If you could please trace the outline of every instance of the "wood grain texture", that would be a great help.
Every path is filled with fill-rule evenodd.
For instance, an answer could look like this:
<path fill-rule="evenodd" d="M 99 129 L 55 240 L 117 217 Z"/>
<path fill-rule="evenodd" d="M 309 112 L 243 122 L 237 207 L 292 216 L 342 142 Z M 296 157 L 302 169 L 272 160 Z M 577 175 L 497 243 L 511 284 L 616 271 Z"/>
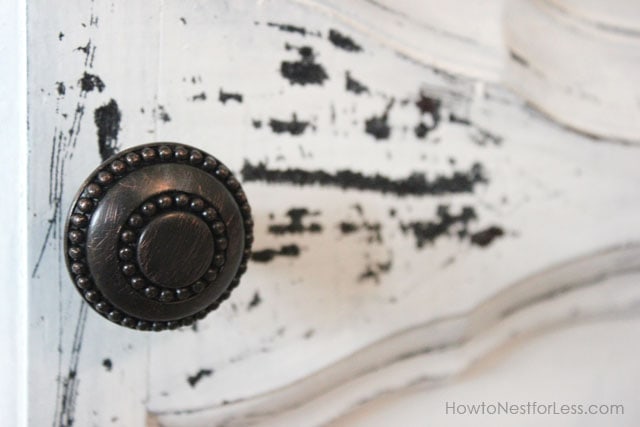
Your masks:
<path fill-rule="evenodd" d="M 52 66 L 30 70 L 30 188 L 29 193 L 30 339 L 30 405 L 41 409 L 32 414 L 32 425 L 142 425 L 148 410 L 161 425 L 326 424 L 362 407 L 367 402 L 416 386 L 433 386 L 457 380 L 468 368 L 516 336 L 602 316 L 637 315 L 639 293 L 630 277 L 637 275 L 640 197 L 639 147 L 576 133 L 542 115 L 500 81 L 508 47 L 501 44 L 497 1 L 484 11 L 494 24 L 465 26 L 428 2 L 412 17 L 412 3 L 359 2 L 349 10 L 334 2 L 148 2 L 137 4 L 95 1 L 53 10 L 40 1 L 30 11 L 30 58 Z M 253 263 L 231 300 L 191 329 L 151 336 L 112 326 L 84 308 L 62 266 L 62 220 L 77 184 L 109 153 L 151 140 L 182 141 L 217 155 L 243 180 L 256 223 Z M 609 129 L 633 129 L 631 109 L 622 124 L 611 120 Z M 567 98 L 561 113 L 582 105 L 576 98 Z"/>

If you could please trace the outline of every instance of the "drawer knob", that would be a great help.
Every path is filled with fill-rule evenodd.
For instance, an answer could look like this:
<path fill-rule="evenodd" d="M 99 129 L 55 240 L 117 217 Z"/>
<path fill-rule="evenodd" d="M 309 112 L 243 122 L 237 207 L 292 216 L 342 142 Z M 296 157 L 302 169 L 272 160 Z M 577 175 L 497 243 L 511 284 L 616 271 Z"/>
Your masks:
<path fill-rule="evenodd" d="M 72 203 L 66 226 L 65 250 L 68 269 L 76 288 L 93 309 L 106 318 L 123 326 L 141 330 L 166 330 L 188 325 L 204 317 L 228 297 L 246 270 L 253 240 L 251 210 L 241 185 L 222 162 L 205 152 L 185 145 L 169 143 L 153 143 L 132 148 L 117 154 L 100 165 L 86 180 Z"/>

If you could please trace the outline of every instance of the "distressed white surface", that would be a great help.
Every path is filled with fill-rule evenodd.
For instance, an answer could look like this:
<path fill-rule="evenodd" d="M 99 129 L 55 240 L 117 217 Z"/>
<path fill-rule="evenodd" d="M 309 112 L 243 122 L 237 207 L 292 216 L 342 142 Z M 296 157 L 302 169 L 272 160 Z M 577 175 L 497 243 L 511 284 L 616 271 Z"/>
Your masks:
<path fill-rule="evenodd" d="M 601 426 L 636 426 L 639 418 L 637 400 L 640 391 L 637 361 L 640 356 L 637 346 L 629 346 L 628 341 L 640 339 L 640 320 L 636 316 L 608 319 L 555 329 L 543 334 L 520 337 L 478 363 L 454 381 L 441 388 L 415 387 L 399 395 L 375 401 L 350 415 L 331 424 L 332 426 L 367 427 L 388 426 L 403 420 L 403 425 L 410 426 L 435 425 L 458 426 L 489 425 L 494 426 Z M 583 405 L 585 410 L 592 404 L 601 405 L 624 404 L 624 415 L 446 415 L 446 402 L 460 404 L 492 404 L 507 402 L 517 404 L 535 403 L 539 405 L 557 402 L 556 406 L 560 411 L 560 405 Z"/>
<path fill-rule="evenodd" d="M 5 184 L 0 195 L 0 203 L 4 208 L 0 210 L 0 266 L 1 276 L 0 311 L 2 315 L 0 326 L 0 409 L 3 424 L 20 426 L 25 424 L 27 415 L 26 382 L 27 369 L 26 282 L 26 250 L 27 245 L 26 208 L 26 176 L 27 172 L 26 131 L 27 124 L 26 115 L 26 5 L 21 1 L 11 0 L 0 4 L 0 93 L 0 117 L 2 121 L 0 128 L 0 142 L 2 146 L 3 160 L 0 169 L 0 181 Z"/>
<path fill-rule="evenodd" d="M 605 314 L 636 313 L 640 290 L 631 278 L 637 268 L 640 230 L 639 147 L 580 136 L 540 115 L 496 81 L 507 52 L 494 25 L 463 26 L 443 10 L 434 26 L 468 38 L 479 38 L 482 49 L 419 23 L 432 10 L 426 2 L 398 38 L 387 40 L 386 32 L 397 33 L 381 18 L 388 10 L 362 1 L 348 13 L 332 2 L 149 2 L 138 4 L 96 1 L 55 10 L 38 1 L 30 7 L 30 60 L 49 65 L 30 69 L 30 179 L 29 204 L 30 374 L 31 425 L 141 425 L 148 410 L 164 425 L 211 425 L 214 421 L 240 425 L 257 422 L 317 425 L 345 415 L 369 399 L 417 382 L 442 381 L 509 340 L 515 330 L 524 333 Z M 256 225 L 256 251 L 296 243 L 302 248 L 299 258 L 279 257 L 267 264 L 254 262 L 231 300 L 193 329 L 156 334 L 139 333 L 114 326 L 83 306 L 64 269 L 61 235 L 65 212 L 79 183 L 100 161 L 93 111 L 114 99 L 122 115 L 118 140 L 121 149 L 152 140 L 173 140 L 195 145 L 220 157 L 241 179 L 242 165 L 263 162 L 273 169 L 345 170 L 397 179 L 418 171 L 431 179 L 482 164 L 488 181 L 469 193 L 401 197 L 372 191 L 248 182 L 243 184 L 252 204 Z M 416 221 L 437 221 L 437 206 L 446 204 L 455 215 L 466 205 L 474 208 L 478 218 L 468 224 L 470 234 L 496 224 L 506 232 L 484 249 L 456 236 L 457 229 L 421 249 L 401 225 Z M 310 46 L 329 77 L 322 85 L 291 85 L 279 72 L 281 63 L 300 57 L 284 44 Z M 294 206 L 320 212 L 304 220 L 321 224 L 323 233 L 274 236 L 267 227 L 287 222 L 285 212 Z M 421 140 L 412 131 L 423 118 L 414 104 L 422 93 L 441 100 L 440 125 Z M 382 115 L 392 98 L 396 100 L 387 115 L 392 137 L 378 141 L 364 131 L 366 119 Z M 293 114 L 311 124 L 301 135 L 277 134 L 268 129 L 269 119 L 290 120 Z M 337 48 L 326 39 L 330 28 L 352 37 L 364 50 L 353 54 Z M 348 235 L 339 230 L 342 221 L 380 223 L 381 243 L 364 230 Z M 85 72 L 98 75 L 106 89 L 80 92 L 78 81 Z M 370 88 L 370 93 L 357 95 L 344 89 L 346 71 Z M 451 343 L 454 336 L 466 343 L 442 354 L 419 351 L 426 346 Z M 623 104 L 619 122 L 608 123 L 613 129 L 632 128 L 633 111 Z M 281 31 L 268 22 L 298 25 L 322 37 Z M 218 102 L 219 90 L 243 94 L 243 101 Z M 192 387 L 187 380 L 203 368 L 213 371 Z M 410 2 L 400 2 L 394 23 L 412 10 Z M 408 41 L 412 33 L 418 42 L 432 35 L 423 51 Z M 498 24 L 498 1 L 484 11 Z M 376 269 L 378 280 L 361 278 L 367 267 Z M 66 83 L 65 95 L 56 92 L 57 81 Z M 113 363 L 110 371 L 102 364 L 107 358 Z M 515 314 L 498 321 L 504 310 Z M 378 266 L 392 262 L 388 272 Z M 259 293 L 261 304 L 250 304 Z"/>
<path fill-rule="evenodd" d="M 534 105 L 563 124 L 591 135 L 636 143 L 640 141 L 640 88 L 634 82 L 640 74 L 640 33 L 637 29 L 640 3 L 635 1 L 609 3 L 603 1 L 598 7 L 592 3 L 580 5 L 575 2 L 556 2 L 552 0 L 516 0 L 507 4 L 504 23 L 505 41 L 512 56 L 505 69 L 505 81 Z M 635 28 L 628 28 L 627 20 L 635 18 Z M 612 11 L 607 14 L 600 13 L 603 6 Z M 617 8 L 616 3 L 623 3 L 625 7 Z M 545 37 L 531 37 L 535 33 Z M 514 60 L 513 55 L 518 57 L 519 61 Z M 616 23 L 611 22 L 614 16 Z"/>

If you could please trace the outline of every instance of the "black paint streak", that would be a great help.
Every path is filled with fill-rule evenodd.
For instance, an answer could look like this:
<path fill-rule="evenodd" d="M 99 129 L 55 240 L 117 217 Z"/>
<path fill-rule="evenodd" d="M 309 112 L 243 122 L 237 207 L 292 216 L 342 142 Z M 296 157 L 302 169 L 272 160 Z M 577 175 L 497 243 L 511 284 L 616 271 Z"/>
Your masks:
<path fill-rule="evenodd" d="M 205 101 L 207 98 L 206 94 L 204 91 L 200 93 L 192 96 L 191 99 L 193 101 Z"/>
<path fill-rule="evenodd" d="M 362 47 L 357 44 L 349 37 L 340 33 L 337 30 L 331 29 L 329 33 L 328 37 L 331 43 L 335 46 L 341 49 L 351 52 L 358 52 L 362 51 Z"/>
<path fill-rule="evenodd" d="M 262 121 L 260 120 L 252 120 L 252 124 L 254 128 L 259 129 L 262 127 Z"/>
<path fill-rule="evenodd" d="M 369 93 L 368 87 L 364 85 L 352 77 L 348 70 L 346 73 L 346 86 L 345 86 L 347 91 L 352 92 L 356 94 Z"/>
<path fill-rule="evenodd" d="M 266 23 L 270 27 L 274 27 L 280 30 L 281 31 L 292 33 L 297 33 L 305 37 L 308 33 L 306 29 L 307 28 L 292 25 L 290 24 L 282 24 L 270 22 Z"/>
<path fill-rule="evenodd" d="M 192 388 L 196 388 L 194 387 L 205 377 L 211 376 L 213 374 L 213 370 L 209 369 L 200 369 L 195 375 L 187 377 L 187 381 Z"/>
<path fill-rule="evenodd" d="M 458 232 L 459 237 L 465 237 L 468 233 L 467 226 L 470 221 L 476 218 L 475 210 L 471 207 L 467 206 L 463 208 L 460 214 L 456 215 L 449 214 L 449 206 L 443 205 L 439 205 L 437 211 L 438 220 L 432 221 L 427 221 L 413 222 L 406 224 L 401 224 L 401 230 L 405 233 L 411 231 L 416 239 L 416 248 L 422 248 L 427 244 L 433 244 L 440 236 L 449 235 L 452 228 L 457 225 L 461 227 Z"/>
<path fill-rule="evenodd" d="M 456 171 L 450 176 L 437 176 L 430 181 L 423 173 L 414 172 L 405 178 L 393 179 L 379 174 L 373 175 L 367 175 L 349 170 L 341 170 L 335 173 L 331 173 L 320 170 L 310 171 L 299 169 L 270 169 L 263 163 L 253 165 L 246 161 L 240 173 L 245 181 L 261 181 L 270 183 L 291 184 L 303 186 L 310 185 L 318 185 L 326 187 L 336 187 L 344 190 L 351 189 L 363 191 L 371 191 L 402 196 L 438 195 L 460 193 L 471 193 L 477 184 L 488 182 L 482 166 L 478 163 L 473 164 L 468 171 Z"/>
<path fill-rule="evenodd" d="M 315 62 L 315 56 L 311 47 L 305 46 L 297 48 L 288 44 L 284 46 L 287 50 L 296 49 L 300 56 L 300 60 L 296 61 L 282 61 L 280 71 L 282 76 L 288 80 L 291 85 L 300 84 L 298 85 L 313 84 L 317 84 L 322 85 L 324 81 L 329 78 L 323 66 Z"/>
<path fill-rule="evenodd" d="M 504 235 L 504 230 L 497 226 L 492 226 L 486 229 L 472 234 L 470 238 L 471 243 L 481 247 L 485 247 L 491 244 L 495 239 Z"/>
<path fill-rule="evenodd" d="M 391 100 L 386 107 L 384 113 L 380 116 L 374 116 L 370 118 L 365 121 L 365 132 L 372 135 L 376 140 L 382 140 L 390 138 L 391 131 L 390 127 L 388 123 L 388 114 L 394 103 L 394 99 Z"/>
<path fill-rule="evenodd" d="M 292 135 L 301 135 L 306 129 L 309 125 L 309 121 L 299 121 L 295 113 L 293 113 L 291 121 L 285 121 L 274 119 L 270 119 L 269 125 L 274 133 L 289 133 Z"/>
<path fill-rule="evenodd" d="M 181 17 L 179 18 L 183 25 L 187 25 L 187 22 L 185 18 L 183 17 Z"/>
<path fill-rule="evenodd" d="M 101 158 L 105 160 L 113 155 L 118 149 L 118 133 L 120 129 L 121 113 L 115 100 L 111 99 L 109 103 L 96 109 L 94 113 L 94 121 L 97 127 L 98 142 Z"/>
<path fill-rule="evenodd" d="M 108 371 L 110 372 L 111 371 L 113 366 L 112 361 L 108 358 L 107 358 L 102 361 L 102 363 L 103 367 Z"/>
<path fill-rule="evenodd" d="M 260 305 L 262 303 L 262 299 L 259 293 L 256 291 L 254 294 L 253 298 L 252 298 L 247 307 L 247 309 L 248 311 L 253 309 Z"/>
<path fill-rule="evenodd" d="M 219 96 L 218 98 L 220 102 L 224 104 L 229 100 L 234 100 L 238 102 L 238 103 L 242 103 L 243 101 L 243 97 L 241 94 L 237 93 L 232 93 L 224 92 L 222 88 L 219 91 Z"/>
<path fill-rule="evenodd" d="M 289 218 L 289 223 L 285 224 L 273 224 L 269 226 L 268 231 L 270 233 L 276 235 L 292 234 L 308 232 L 313 233 L 318 233 L 322 231 L 322 226 L 317 223 L 312 223 L 308 226 L 303 225 L 303 219 L 308 216 L 315 216 L 319 215 L 319 212 L 312 212 L 305 208 L 291 208 L 286 214 Z"/>
<path fill-rule="evenodd" d="M 60 32 L 59 31 L 58 37 L 59 41 L 63 41 L 62 40 L 64 37 L 65 36 L 64 33 Z"/>
<path fill-rule="evenodd" d="M 58 82 L 56 83 L 57 87 L 57 91 L 58 95 L 63 96 L 64 96 L 66 92 L 66 88 L 64 82 Z"/>
<path fill-rule="evenodd" d="M 81 91 L 86 92 L 90 92 L 96 89 L 100 92 L 104 91 L 105 85 L 99 76 L 91 74 L 85 72 L 83 76 L 78 83 L 80 85 Z"/>
<path fill-rule="evenodd" d="M 299 256 L 300 252 L 299 246 L 295 244 L 281 246 L 280 250 L 272 249 L 266 249 L 258 251 L 253 251 L 251 259 L 256 262 L 260 262 L 264 263 L 272 261 L 276 256 L 280 256 L 295 257 Z"/>

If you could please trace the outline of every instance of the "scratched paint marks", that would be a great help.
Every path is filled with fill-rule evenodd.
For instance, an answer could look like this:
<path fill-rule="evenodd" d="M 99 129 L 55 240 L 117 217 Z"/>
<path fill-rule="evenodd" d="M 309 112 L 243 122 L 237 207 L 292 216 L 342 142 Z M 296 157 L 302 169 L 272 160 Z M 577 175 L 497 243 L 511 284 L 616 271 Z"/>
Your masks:
<path fill-rule="evenodd" d="M 72 344 L 68 370 L 65 375 L 59 375 L 58 382 L 59 390 L 58 388 L 56 411 L 54 418 L 54 425 L 60 427 L 70 427 L 74 425 L 75 419 L 76 403 L 80 379 L 78 375 L 78 369 L 83 342 L 84 333 L 87 319 L 87 304 L 82 303 L 80 307 Z"/>
<path fill-rule="evenodd" d="M 503 138 L 495 133 L 477 125 L 467 118 L 459 116 L 453 113 L 449 113 L 449 120 L 450 123 L 462 126 L 469 128 L 469 135 L 471 140 L 478 146 L 485 146 L 489 145 L 498 146 L 502 144 Z"/>
<path fill-rule="evenodd" d="M 322 37 L 321 33 L 318 31 L 311 31 L 306 28 L 302 26 L 290 24 L 270 22 L 267 22 L 267 26 L 270 27 L 275 28 L 281 31 L 289 33 L 297 34 L 303 36 L 307 36 Z"/>
<path fill-rule="evenodd" d="M 55 249 L 59 255 L 63 248 L 62 236 L 64 225 L 63 216 L 66 206 L 60 206 L 67 190 L 64 181 L 66 164 L 73 157 L 78 141 L 85 114 L 87 98 L 105 90 L 107 84 L 92 70 L 97 49 L 91 38 L 91 33 L 99 24 L 99 19 L 93 12 L 93 2 L 90 3 L 91 12 L 87 22 L 81 26 L 89 29 L 86 43 L 78 47 L 69 49 L 82 55 L 79 64 L 81 64 L 80 76 L 72 82 L 59 81 L 55 83 L 58 100 L 54 113 L 58 116 L 59 120 L 53 131 L 49 164 L 49 183 L 48 199 L 51 215 L 48 221 L 48 228 L 32 272 L 32 277 L 39 277 L 39 269 L 46 252 Z M 87 319 L 87 304 L 80 303 L 78 314 L 74 319 L 67 319 L 62 311 L 62 299 L 59 303 L 60 326 L 67 324 L 71 320 L 75 327 L 71 333 L 73 338 L 69 341 L 61 326 L 58 332 L 58 349 L 57 386 L 52 425 L 68 427 L 76 424 L 77 401 L 81 376 L 79 368 Z M 58 292 L 64 296 L 62 288 L 68 286 L 66 282 L 67 278 L 64 271 L 57 275 Z M 70 113 L 61 110 L 60 102 L 65 97 L 67 108 L 71 107 L 71 124 L 67 123 Z M 58 41 L 63 44 L 68 42 L 61 31 L 58 35 Z M 75 94 L 75 99 L 70 98 Z"/>
<path fill-rule="evenodd" d="M 51 216 L 48 220 L 49 225 L 41 246 L 38 257 L 32 271 L 31 277 L 36 277 L 38 271 L 46 251 L 49 247 L 50 239 L 57 239 L 62 233 L 62 208 L 60 205 L 62 198 L 64 189 L 63 180 L 66 162 L 72 155 L 72 151 L 76 147 L 83 117 L 85 112 L 85 104 L 80 96 L 76 104 L 71 125 L 65 130 L 56 127 L 53 131 L 53 135 L 51 147 L 49 167 L 49 184 L 48 199 L 49 205 L 52 210 Z"/>

